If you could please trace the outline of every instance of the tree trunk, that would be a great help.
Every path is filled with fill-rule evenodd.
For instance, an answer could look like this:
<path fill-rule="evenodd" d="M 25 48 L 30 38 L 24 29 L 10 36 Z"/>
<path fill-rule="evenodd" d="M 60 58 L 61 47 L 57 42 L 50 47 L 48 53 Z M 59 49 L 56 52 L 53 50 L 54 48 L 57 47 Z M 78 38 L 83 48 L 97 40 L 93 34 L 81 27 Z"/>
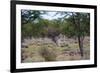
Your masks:
<path fill-rule="evenodd" d="M 81 57 L 85 56 L 84 55 L 83 50 L 83 38 L 79 36 L 78 38 L 79 46 Z"/>

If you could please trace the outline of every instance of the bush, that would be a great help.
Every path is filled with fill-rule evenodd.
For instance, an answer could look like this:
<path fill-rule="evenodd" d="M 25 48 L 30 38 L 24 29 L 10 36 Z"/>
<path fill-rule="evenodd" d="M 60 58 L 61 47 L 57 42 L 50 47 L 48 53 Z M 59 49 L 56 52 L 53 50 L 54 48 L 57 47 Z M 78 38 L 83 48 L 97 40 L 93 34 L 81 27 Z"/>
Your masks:
<path fill-rule="evenodd" d="M 40 47 L 39 53 L 45 60 L 46 61 L 55 61 L 56 59 L 57 53 L 56 55 L 56 50 L 55 50 L 51 48 L 46 47 L 42 47 L 41 49 Z"/>

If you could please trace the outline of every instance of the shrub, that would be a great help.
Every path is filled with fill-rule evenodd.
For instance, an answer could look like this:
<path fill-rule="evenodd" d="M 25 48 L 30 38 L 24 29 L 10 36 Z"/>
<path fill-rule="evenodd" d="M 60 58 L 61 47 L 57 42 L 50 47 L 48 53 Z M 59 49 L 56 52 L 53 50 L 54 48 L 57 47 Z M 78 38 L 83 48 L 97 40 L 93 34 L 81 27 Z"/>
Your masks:
<path fill-rule="evenodd" d="M 56 59 L 57 53 L 56 55 L 56 50 L 55 50 L 51 48 L 46 47 L 42 47 L 41 49 L 40 47 L 39 53 L 45 60 L 46 61 L 55 61 Z"/>

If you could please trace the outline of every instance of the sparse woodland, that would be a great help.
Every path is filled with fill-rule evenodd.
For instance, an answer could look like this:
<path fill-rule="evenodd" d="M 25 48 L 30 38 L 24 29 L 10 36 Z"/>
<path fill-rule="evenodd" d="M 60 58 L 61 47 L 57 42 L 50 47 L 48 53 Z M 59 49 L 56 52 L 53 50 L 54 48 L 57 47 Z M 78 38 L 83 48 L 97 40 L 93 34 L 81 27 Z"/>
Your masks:
<path fill-rule="evenodd" d="M 45 11 L 27 10 L 21 10 L 21 61 L 25 63 L 30 62 L 37 62 L 54 61 L 61 61 L 78 60 L 85 60 L 90 58 L 90 15 L 89 13 L 75 12 L 61 12 L 57 11 L 55 12 L 49 11 Z"/>

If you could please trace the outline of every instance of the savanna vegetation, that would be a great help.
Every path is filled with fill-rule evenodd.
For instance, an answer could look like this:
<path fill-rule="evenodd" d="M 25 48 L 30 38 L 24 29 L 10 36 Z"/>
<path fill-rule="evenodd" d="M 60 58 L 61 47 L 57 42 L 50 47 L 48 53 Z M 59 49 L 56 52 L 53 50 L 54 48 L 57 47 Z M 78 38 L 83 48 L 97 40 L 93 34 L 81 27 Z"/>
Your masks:
<path fill-rule="evenodd" d="M 59 12 L 45 11 L 27 10 L 21 10 L 21 45 L 21 61 L 24 62 L 37 62 L 54 61 L 59 61 L 76 60 L 85 60 L 90 58 L 90 15 L 89 13 L 75 12 Z"/>

